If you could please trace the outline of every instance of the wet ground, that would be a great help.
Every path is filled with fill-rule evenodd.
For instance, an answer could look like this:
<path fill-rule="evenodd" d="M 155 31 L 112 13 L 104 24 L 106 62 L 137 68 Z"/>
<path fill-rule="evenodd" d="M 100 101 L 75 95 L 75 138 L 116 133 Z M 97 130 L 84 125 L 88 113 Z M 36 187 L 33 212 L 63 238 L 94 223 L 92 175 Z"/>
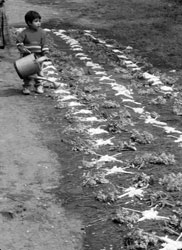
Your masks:
<path fill-rule="evenodd" d="M 176 26 L 180 29 L 179 18 L 175 23 L 175 27 L 170 24 L 168 28 L 176 31 L 174 40 L 164 27 L 159 25 L 164 18 L 168 22 L 173 19 L 173 15 L 163 16 L 171 7 L 175 16 L 180 7 L 164 1 L 156 2 L 147 1 L 147 4 L 141 1 L 137 5 L 134 0 L 128 4 L 124 0 L 122 6 L 116 1 L 112 2 L 112 7 L 107 1 L 94 1 L 95 5 L 89 1 L 51 1 L 51 11 L 54 6 L 60 7 L 60 11 L 64 10 L 64 16 L 53 18 L 43 23 L 43 27 L 50 29 L 48 33 L 52 61 L 56 69 L 50 77 L 58 77 L 62 85 L 57 91 L 47 87 L 45 93 L 37 103 L 34 119 L 41 127 L 40 137 L 46 147 L 57 155 L 62 170 L 58 175 L 59 183 L 47 191 L 50 196 L 54 196 L 57 206 L 62 205 L 69 214 L 78 214 L 83 221 L 83 249 L 97 250 L 126 249 L 166 249 L 170 247 L 168 241 L 162 238 L 166 235 L 173 240 L 171 250 L 176 242 L 180 245 L 177 249 L 181 249 L 180 235 L 181 231 L 181 136 L 181 119 L 180 70 L 176 72 L 171 70 L 180 68 L 181 62 L 178 54 L 180 50 L 180 38 Z M 37 1 L 31 0 L 30 3 L 36 3 L 50 6 L 50 1 Z M 172 54 L 166 52 L 166 48 L 173 50 Z M 141 11 L 136 16 L 136 6 Z M 151 39 L 154 32 L 158 39 Z M 148 22 L 141 20 L 144 15 Z M 154 11 L 146 12 L 149 7 Z M 133 13 L 128 16 L 126 21 L 126 13 Z M 155 25 L 155 29 L 149 29 Z M 124 33 L 118 33 L 118 29 Z"/>

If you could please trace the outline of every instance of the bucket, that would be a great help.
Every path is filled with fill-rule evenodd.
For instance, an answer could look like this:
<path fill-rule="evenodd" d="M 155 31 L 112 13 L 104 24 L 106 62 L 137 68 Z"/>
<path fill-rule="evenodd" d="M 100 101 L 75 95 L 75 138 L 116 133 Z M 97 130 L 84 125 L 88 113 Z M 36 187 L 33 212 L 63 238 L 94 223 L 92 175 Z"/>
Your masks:
<path fill-rule="evenodd" d="M 22 79 L 34 74 L 38 73 L 41 69 L 41 62 L 45 61 L 46 59 L 46 57 L 35 58 L 37 57 L 33 54 L 30 54 L 26 56 L 19 59 L 14 62 L 14 66 L 20 78 Z"/>

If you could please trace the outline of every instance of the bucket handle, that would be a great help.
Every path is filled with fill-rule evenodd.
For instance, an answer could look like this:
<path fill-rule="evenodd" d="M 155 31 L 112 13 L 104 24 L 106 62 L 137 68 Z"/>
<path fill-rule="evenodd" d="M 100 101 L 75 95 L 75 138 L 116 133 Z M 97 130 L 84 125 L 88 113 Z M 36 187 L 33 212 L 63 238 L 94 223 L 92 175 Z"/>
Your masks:
<path fill-rule="evenodd" d="M 47 81 L 52 83 L 53 84 L 55 89 L 59 87 L 56 83 L 56 82 L 48 79 L 48 78 L 35 75 L 33 75 L 29 76 L 30 79 L 34 79 Z"/>

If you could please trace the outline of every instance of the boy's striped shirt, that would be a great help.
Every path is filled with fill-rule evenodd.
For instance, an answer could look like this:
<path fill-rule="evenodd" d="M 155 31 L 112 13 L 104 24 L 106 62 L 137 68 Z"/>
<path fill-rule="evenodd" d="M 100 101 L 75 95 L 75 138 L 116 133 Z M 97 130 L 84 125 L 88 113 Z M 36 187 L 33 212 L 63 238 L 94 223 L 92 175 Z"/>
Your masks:
<path fill-rule="evenodd" d="M 17 48 L 25 47 L 27 49 L 32 53 L 34 53 L 44 55 L 44 54 L 49 52 L 49 49 L 47 45 L 46 44 L 46 35 L 45 31 L 41 28 L 40 28 L 37 30 L 33 30 L 28 27 L 27 28 L 22 31 L 22 32 L 18 34 L 16 42 Z"/>

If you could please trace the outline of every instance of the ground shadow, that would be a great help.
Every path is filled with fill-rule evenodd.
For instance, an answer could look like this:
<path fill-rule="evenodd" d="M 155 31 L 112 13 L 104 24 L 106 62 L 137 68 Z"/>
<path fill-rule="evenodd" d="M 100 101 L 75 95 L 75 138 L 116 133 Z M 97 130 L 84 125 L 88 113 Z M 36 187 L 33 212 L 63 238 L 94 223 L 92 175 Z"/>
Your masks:
<path fill-rule="evenodd" d="M 0 97 L 3 97 L 16 96 L 22 95 L 22 93 L 21 89 L 9 88 L 10 89 L 1 90 L 0 95 Z"/>

